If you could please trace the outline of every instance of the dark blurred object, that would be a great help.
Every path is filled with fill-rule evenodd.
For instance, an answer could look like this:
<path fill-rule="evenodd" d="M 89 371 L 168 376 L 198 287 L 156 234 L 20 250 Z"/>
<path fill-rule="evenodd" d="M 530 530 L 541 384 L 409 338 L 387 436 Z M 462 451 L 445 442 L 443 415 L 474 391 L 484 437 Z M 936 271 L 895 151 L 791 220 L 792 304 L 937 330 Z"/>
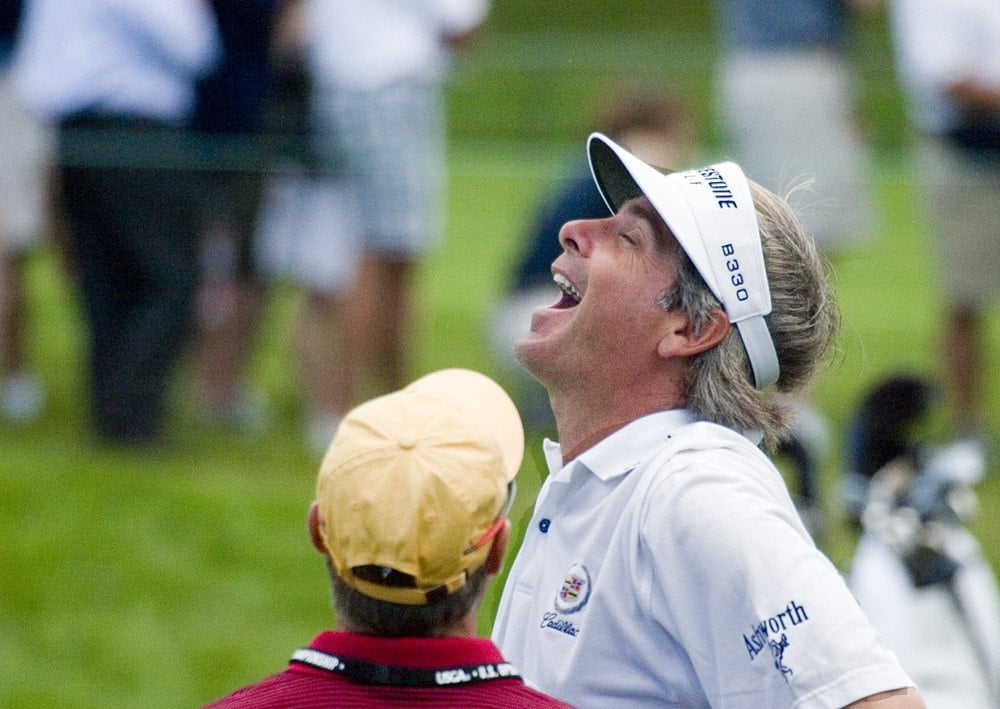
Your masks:
<path fill-rule="evenodd" d="M 22 14 L 24 4 L 23 0 L 3 0 L 0 3 L 0 37 L 9 38 L 16 36 Z"/>
<path fill-rule="evenodd" d="M 878 384 L 863 399 L 849 429 L 849 447 L 847 453 L 847 466 L 851 470 L 870 480 L 888 461 L 902 457 L 911 457 L 915 455 L 915 444 L 911 439 L 911 430 L 914 424 L 925 417 L 937 395 L 932 384 L 923 378 L 913 375 L 898 375 Z"/>

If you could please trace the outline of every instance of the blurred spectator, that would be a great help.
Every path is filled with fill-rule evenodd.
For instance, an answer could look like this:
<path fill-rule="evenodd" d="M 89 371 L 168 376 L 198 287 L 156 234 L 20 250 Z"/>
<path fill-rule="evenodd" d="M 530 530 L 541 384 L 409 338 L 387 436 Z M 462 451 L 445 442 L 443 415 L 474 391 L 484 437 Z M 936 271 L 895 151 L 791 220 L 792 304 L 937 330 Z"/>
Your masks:
<path fill-rule="evenodd" d="M 869 164 L 859 133 L 853 93 L 856 87 L 847 50 L 851 9 L 866 9 L 879 0 L 792 0 L 778 4 L 767 0 L 719 0 L 717 6 L 722 43 L 719 91 L 720 117 L 734 155 L 751 178 L 771 188 L 785 190 L 805 181 L 805 187 L 790 195 L 804 226 L 823 251 L 830 252 L 862 242 L 871 227 L 871 198 L 869 192 Z"/>
<path fill-rule="evenodd" d="M 253 258 L 253 247 L 266 170 L 273 168 L 275 142 L 266 135 L 266 111 L 273 81 L 272 43 L 281 14 L 300 0 L 211 0 L 222 44 L 222 61 L 213 73 L 199 82 L 193 126 L 198 135 L 206 170 L 202 178 L 204 215 L 202 259 L 203 276 L 199 294 L 194 369 L 199 411 L 204 419 L 250 432 L 264 425 L 265 407 L 262 394 L 246 383 L 248 363 L 258 322 L 265 300 L 265 290 Z"/>
<path fill-rule="evenodd" d="M 989 0 L 894 0 L 889 4 L 892 35 L 903 85 L 908 94 L 911 116 L 920 133 L 916 151 L 919 176 L 925 190 L 926 215 L 938 239 L 940 269 L 945 296 L 945 324 L 942 343 L 957 436 L 968 437 L 983 453 L 984 413 L 981 397 L 985 362 L 996 361 L 983 355 L 983 315 L 996 301 L 1000 286 L 995 274 L 1000 263 L 1000 212 L 995 205 L 1000 189 L 1000 5 Z"/>
<path fill-rule="evenodd" d="M 535 216 L 521 259 L 515 268 L 510 288 L 490 315 L 487 336 L 494 360 L 500 363 L 508 376 L 526 424 L 532 428 L 549 429 L 553 422 L 546 391 L 517 360 L 514 354 L 514 343 L 527 333 L 533 311 L 538 307 L 551 305 L 560 294 L 552 279 L 551 264 L 562 251 L 557 235 L 566 222 L 577 219 L 592 219 L 610 216 L 610 211 L 593 182 L 588 161 L 582 160 L 574 164 L 569 174 L 555 192 L 543 201 Z M 618 142 L 649 163 L 671 169 L 683 168 L 694 158 L 695 144 L 692 118 L 689 107 L 671 91 L 634 87 L 619 93 L 611 100 L 597 119 L 596 128 Z"/>
<path fill-rule="evenodd" d="M 344 318 L 346 293 L 354 276 L 359 229 L 355 202 L 336 166 L 319 159 L 313 146 L 309 105 L 312 84 L 304 57 L 304 14 L 294 13 L 285 17 L 278 82 L 269 113 L 272 132 L 287 137 L 279 167 L 267 180 L 256 242 L 256 256 L 262 272 L 270 282 L 290 284 L 303 291 L 294 328 L 295 347 L 305 396 L 304 444 L 313 452 L 323 453 L 344 412 L 353 405 L 353 374 L 346 341 Z"/>
<path fill-rule="evenodd" d="M 46 392 L 43 383 L 28 362 L 28 327 L 25 298 L 27 256 L 39 246 L 47 226 L 47 172 L 51 158 L 52 146 L 51 129 L 25 108 L 12 76 L 11 63 L 23 8 L 22 0 L 7 0 L 0 5 L 0 415 L 11 421 L 26 424 L 41 415 Z"/>
<path fill-rule="evenodd" d="M 376 391 L 398 388 L 407 374 L 415 268 L 419 258 L 438 242 L 443 225 L 446 158 L 446 132 L 442 83 L 453 51 L 467 43 L 484 22 L 489 9 L 487 0 L 370 0 L 362 4 L 349 0 L 306 0 L 307 53 L 313 85 L 313 114 L 317 150 L 329 166 L 341 167 L 361 216 L 357 274 L 347 295 L 346 335 L 350 353 L 340 364 L 355 369 L 348 384 L 354 400 L 370 388 Z M 328 436 L 342 411 L 316 412 L 330 416 Z M 337 244 L 338 235 L 330 233 L 331 244 Z"/>
<path fill-rule="evenodd" d="M 46 118 L 58 121 L 62 192 L 71 255 L 80 286 L 90 346 L 90 384 L 94 424 L 102 441 L 141 444 L 156 442 L 162 434 L 164 399 L 170 377 L 191 328 L 198 275 L 199 213 L 192 207 L 198 194 L 189 167 L 192 159 L 182 129 L 189 124 L 194 104 L 195 82 L 212 68 L 218 53 L 218 37 L 210 6 L 202 0 L 28 0 L 18 61 L 19 80 L 33 108 Z"/>
<path fill-rule="evenodd" d="M 779 3 L 768 0 L 718 0 L 717 8 L 722 44 L 719 90 L 720 117 L 735 159 L 750 178 L 780 194 L 785 194 L 806 228 L 826 257 L 863 242 L 872 225 L 868 159 L 859 134 L 853 93 L 856 83 L 852 75 L 848 53 L 851 12 L 869 9 L 880 0 L 791 0 Z M 820 512 L 818 481 L 819 468 L 830 447 L 828 424 L 806 393 L 790 403 L 798 420 L 791 439 L 780 450 L 794 463 L 801 512 L 814 533 L 819 530 Z"/>

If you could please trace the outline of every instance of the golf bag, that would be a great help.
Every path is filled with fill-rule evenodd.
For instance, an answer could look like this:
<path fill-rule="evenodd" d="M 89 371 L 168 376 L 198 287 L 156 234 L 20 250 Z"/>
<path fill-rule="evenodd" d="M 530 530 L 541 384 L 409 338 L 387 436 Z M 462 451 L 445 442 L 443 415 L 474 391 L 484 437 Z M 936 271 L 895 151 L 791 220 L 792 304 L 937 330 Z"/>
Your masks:
<path fill-rule="evenodd" d="M 929 708 L 1000 708 L 1000 599 L 996 579 L 978 543 L 965 525 L 978 504 L 972 486 L 982 478 L 984 463 L 980 444 L 965 439 L 937 446 L 913 440 L 913 429 L 927 414 L 935 398 L 933 385 L 921 378 L 898 375 L 875 387 L 863 400 L 852 423 L 843 491 L 846 510 L 860 525 L 861 532 L 848 575 L 848 583 L 868 617 L 920 689 Z"/>

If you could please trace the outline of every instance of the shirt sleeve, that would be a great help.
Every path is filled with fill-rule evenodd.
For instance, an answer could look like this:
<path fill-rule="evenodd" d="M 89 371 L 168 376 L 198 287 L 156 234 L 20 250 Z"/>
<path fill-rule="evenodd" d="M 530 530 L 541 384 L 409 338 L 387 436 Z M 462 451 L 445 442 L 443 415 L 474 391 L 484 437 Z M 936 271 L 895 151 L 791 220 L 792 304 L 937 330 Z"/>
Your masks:
<path fill-rule="evenodd" d="M 649 562 L 649 612 L 684 648 L 712 706 L 732 704 L 781 707 L 840 706 L 875 693 L 912 684 L 890 651 L 885 649 L 832 563 L 816 548 L 798 518 L 776 470 L 748 463 L 737 452 L 719 454 L 710 466 L 695 462 L 663 477 L 649 493 L 641 523 L 641 543 Z"/>

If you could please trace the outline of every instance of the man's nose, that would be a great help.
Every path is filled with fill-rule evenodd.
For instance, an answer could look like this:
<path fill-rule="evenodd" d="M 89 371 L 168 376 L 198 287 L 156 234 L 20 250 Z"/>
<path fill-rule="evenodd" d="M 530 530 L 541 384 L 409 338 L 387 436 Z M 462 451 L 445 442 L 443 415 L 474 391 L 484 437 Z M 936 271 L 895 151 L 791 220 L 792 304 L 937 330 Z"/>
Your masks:
<path fill-rule="evenodd" d="M 558 236 L 560 244 L 566 252 L 574 252 L 585 257 L 589 256 L 596 235 L 595 226 L 602 220 L 588 219 L 586 220 L 573 220 L 564 224 L 560 231 Z"/>

